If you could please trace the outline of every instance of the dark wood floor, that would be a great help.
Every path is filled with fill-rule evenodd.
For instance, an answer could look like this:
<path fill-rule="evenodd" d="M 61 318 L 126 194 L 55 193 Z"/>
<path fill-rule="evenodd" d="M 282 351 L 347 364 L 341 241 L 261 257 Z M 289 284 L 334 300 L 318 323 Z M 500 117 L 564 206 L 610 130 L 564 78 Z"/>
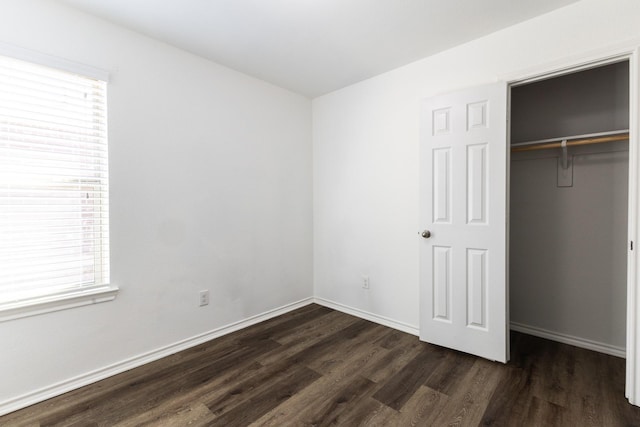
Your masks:
<path fill-rule="evenodd" d="M 367 426 L 640 426 L 640 409 L 629 405 L 624 397 L 624 360 L 517 333 L 512 334 L 512 361 L 505 365 L 420 342 L 416 337 L 316 305 L 310 305 L 298 310 L 0 418 L 1 426 L 43 425 L 78 426 L 247 426 L 322 426 L 326 425 Z"/>

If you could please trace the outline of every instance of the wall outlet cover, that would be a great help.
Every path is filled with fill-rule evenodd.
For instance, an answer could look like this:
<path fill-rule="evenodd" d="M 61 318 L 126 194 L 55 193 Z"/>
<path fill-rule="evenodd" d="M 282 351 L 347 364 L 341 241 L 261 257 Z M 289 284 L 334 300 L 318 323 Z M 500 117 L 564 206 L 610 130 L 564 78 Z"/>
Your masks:
<path fill-rule="evenodd" d="M 207 290 L 201 290 L 199 294 L 199 305 L 201 306 L 205 306 L 209 304 L 209 291 Z"/>

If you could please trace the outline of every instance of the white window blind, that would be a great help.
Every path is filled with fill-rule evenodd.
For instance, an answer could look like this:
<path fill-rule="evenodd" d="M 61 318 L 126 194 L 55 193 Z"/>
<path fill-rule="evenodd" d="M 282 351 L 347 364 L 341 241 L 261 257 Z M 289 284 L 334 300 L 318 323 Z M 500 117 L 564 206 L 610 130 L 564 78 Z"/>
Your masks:
<path fill-rule="evenodd" d="M 47 300 L 85 293 L 91 293 L 109 286 L 109 239 L 106 82 L 0 55 L 0 307 L 27 301 Z"/>

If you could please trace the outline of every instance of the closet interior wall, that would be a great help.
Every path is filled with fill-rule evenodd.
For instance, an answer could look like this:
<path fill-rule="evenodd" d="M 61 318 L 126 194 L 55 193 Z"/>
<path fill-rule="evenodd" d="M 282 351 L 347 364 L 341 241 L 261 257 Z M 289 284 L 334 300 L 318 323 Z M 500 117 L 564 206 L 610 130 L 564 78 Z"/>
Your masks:
<path fill-rule="evenodd" d="M 540 332 L 560 338 L 573 338 L 623 352 L 625 345 L 626 317 L 626 275 L 628 187 L 628 141 L 569 148 L 570 168 L 563 171 L 560 162 L 561 149 L 512 153 L 510 176 L 510 318 L 512 327 Z M 629 63 L 624 61 L 511 88 L 511 144 L 524 142 L 629 129 Z M 562 173 L 571 175 L 570 186 L 558 176 Z"/>

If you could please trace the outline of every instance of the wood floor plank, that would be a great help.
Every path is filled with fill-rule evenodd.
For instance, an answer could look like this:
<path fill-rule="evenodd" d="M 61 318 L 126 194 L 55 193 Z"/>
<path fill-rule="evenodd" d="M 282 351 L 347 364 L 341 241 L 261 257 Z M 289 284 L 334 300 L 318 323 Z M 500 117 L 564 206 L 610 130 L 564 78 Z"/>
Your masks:
<path fill-rule="evenodd" d="M 251 397 L 241 403 L 230 410 L 216 417 L 210 425 L 223 427 L 246 426 L 283 402 L 289 399 L 293 396 L 318 379 L 320 375 L 310 369 L 303 366 L 298 366 L 289 375 L 282 378 L 269 385 L 270 390 L 267 392 L 252 394 Z M 216 411 L 216 407 L 211 408 L 213 413 Z"/>
<path fill-rule="evenodd" d="M 305 407 L 288 421 L 295 425 L 323 426 L 336 425 L 347 425 L 347 419 L 353 420 L 353 414 L 349 414 L 349 407 L 353 408 L 357 407 L 364 401 L 369 398 L 374 387 L 375 383 L 363 377 L 357 375 L 350 381 L 345 383 L 333 393 L 328 393 L 318 400 L 312 405 Z"/>
<path fill-rule="evenodd" d="M 570 422 L 567 418 L 567 410 L 561 406 L 537 397 L 533 396 L 526 419 L 526 425 L 533 427 L 562 426 L 573 425 L 579 425 Z"/>
<path fill-rule="evenodd" d="M 351 316 L 346 316 L 342 313 L 337 311 L 330 311 L 324 315 L 316 318 L 312 321 L 298 325 L 288 330 L 284 330 L 277 334 L 274 334 L 273 339 L 281 344 L 286 345 L 302 342 L 310 342 L 327 336 L 337 332 L 347 327 L 361 319 Z"/>
<path fill-rule="evenodd" d="M 422 351 L 423 344 L 411 336 L 405 335 L 404 340 L 407 342 L 389 350 L 385 356 L 380 361 L 364 370 L 361 375 L 368 378 L 374 382 L 382 384 L 394 376 Z"/>
<path fill-rule="evenodd" d="M 434 425 L 435 420 L 447 404 L 449 397 L 422 384 L 414 394 L 399 411 L 396 419 L 394 425 L 413 426 L 427 426 Z"/>
<path fill-rule="evenodd" d="M 571 388 L 575 378 L 575 360 L 574 353 L 569 346 L 551 346 L 551 350 L 547 356 L 555 363 L 549 363 L 548 368 L 545 374 L 545 387 L 543 394 L 545 400 L 560 407 L 568 408 L 572 397 L 571 392 Z"/>
<path fill-rule="evenodd" d="M 425 343 L 421 343 L 421 351 L 402 369 L 385 383 L 373 396 L 376 399 L 394 409 L 399 410 L 426 381 L 446 356 L 446 349 Z"/>
<path fill-rule="evenodd" d="M 362 342 L 360 347 L 353 348 L 351 352 L 347 354 L 339 364 L 333 365 L 333 369 L 327 372 L 319 379 L 308 387 L 305 392 L 294 396 L 265 415 L 254 423 L 255 426 L 280 426 L 289 424 L 302 423 L 299 419 L 304 408 L 311 408 L 328 397 L 337 395 L 345 386 L 358 377 L 363 370 L 378 363 L 382 357 L 387 354 L 388 350 L 378 347 L 366 345 L 366 342 Z"/>
<path fill-rule="evenodd" d="M 496 362 L 492 362 L 482 359 L 477 359 L 474 364 L 460 384 L 450 395 L 445 406 L 434 420 L 434 425 L 478 426 L 480 422 L 492 396 L 504 373 L 501 369 L 502 365 Z"/>
<path fill-rule="evenodd" d="M 275 340 L 283 335 L 286 335 L 286 331 L 306 323 L 312 322 L 317 319 L 331 312 L 331 309 L 315 305 L 315 309 L 308 309 L 299 313 L 296 311 L 288 313 L 287 317 L 283 319 L 278 317 L 270 320 L 269 324 L 253 328 L 240 335 L 238 341 L 241 344 L 253 344 L 265 340 Z"/>
<path fill-rule="evenodd" d="M 129 420 L 126 422 L 118 423 L 113 427 L 124 427 L 169 426 L 179 426 L 202 427 L 211 425 L 215 418 L 207 406 L 201 403 L 180 407 L 176 407 L 174 410 L 165 412 L 157 416 L 144 421 L 138 420 Z"/>
<path fill-rule="evenodd" d="M 362 426 L 371 427 L 392 425 L 386 420 L 391 420 L 396 411 L 390 408 L 369 396 L 364 396 L 354 405 L 350 405 L 341 413 L 338 425 L 351 426 Z"/>
<path fill-rule="evenodd" d="M 497 386 L 482 417 L 481 425 L 488 426 L 502 426 L 507 427 L 525 425 L 527 415 L 529 410 L 530 398 L 526 391 L 529 384 L 528 372 L 520 368 L 514 367 L 509 369 L 504 369 L 504 374 Z"/>
<path fill-rule="evenodd" d="M 432 374 L 426 380 L 424 384 L 430 388 L 450 396 L 460 385 L 460 383 L 467 374 L 476 361 L 476 357 L 460 352 L 451 350 L 448 351 L 443 361 L 436 368 Z"/>
<path fill-rule="evenodd" d="M 314 321 L 293 329 L 291 335 L 285 335 L 278 338 L 276 342 L 283 344 L 278 348 L 258 356 L 257 360 L 264 365 L 275 363 L 294 355 L 311 346 L 329 337 L 354 324 L 359 319 L 337 312 L 333 312 Z"/>
<path fill-rule="evenodd" d="M 153 425 L 155 420 L 164 419 L 169 415 L 181 410 L 185 408 L 189 408 L 194 402 L 207 406 L 202 403 L 212 399 L 234 388 L 239 383 L 255 376 L 258 371 L 264 367 L 257 362 L 251 361 L 244 364 L 239 364 L 237 370 L 229 371 L 222 373 L 209 381 L 203 383 L 198 387 L 185 389 L 173 398 L 149 409 L 140 412 L 115 425 L 119 427 L 134 427 L 140 425 Z"/>
<path fill-rule="evenodd" d="M 1 417 L 0 426 L 109 426 L 126 427 L 141 426 L 182 427 L 186 425 L 253 426 L 341 425 L 346 426 L 437 426 L 444 425 L 477 426 L 640 426 L 640 408 L 629 405 L 624 397 L 625 361 L 621 359 L 513 332 L 511 362 L 505 365 L 420 342 L 417 337 L 313 304 L 302 308 L 30 407 Z"/>
<path fill-rule="evenodd" d="M 305 365 L 324 375 L 328 375 L 337 370 L 345 369 L 349 369 L 346 365 L 346 360 L 350 359 L 352 355 L 363 354 L 363 360 L 367 360 L 380 350 L 385 350 L 370 345 L 370 340 L 378 334 L 381 329 L 380 325 L 375 325 L 373 328 L 365 330 L 359 335 L 336 343 L 332 346 L 330 351 L 318 353 L 313 357 L 309 357 Z M 298 360 L 297 354 L 288 359 L 291 360 Z"/>
<path fill-rule="evenodd" d="M 582 349 L 574 349 L 568 347 L 569 351 L 573 351 L 575 355 L 575 372 L 571 386 L 568 408 L 574 419 L 581 418 L 584 427 L 593 427 L 605 425 L 604 421 L 606 414 L 603 409 L 602 398 L 605 396 L 600 388 L 597 372 L 600 371 L 597 360 L 597 353 Z"/>
<path fill-rule="evenodd" d="M 254 372 L 255 374 L 241 382 L 236 381 L 233 387 L 226 390 L 222 390 L 214 396 L 210 395 L 204 401 L 208 408 L 217 416 L 228 412 L 244 402 L 262 394 L 267 394 L 275 392 L 273 384 L 277 384 L 282 382 L 289 383 L 295 378 L 308 375 L 310 370 L 304 366 L 296 364 L 291 364 L 286 361 L 265 367 Z M 317 379 L 320 375 L 314 372 Z"/>
<path fill-rule="evenodd" d="M 384 327 L 365 320 L 359 320 L 349 326 L 307 347 L 287 359 L 292 363 L 302 363 L 311 368 L 319 372 L 325 372 L 332 367 L 331 365 L 340 362 L 335 357 L 341 358 L 353 351 L 355 347 L 367 342 L 372 337 L 384 330 Z"/>
<path fill-rule="evenodd" d="M 374 344 L 379 346 L 390 350 L 399 346 L 403 345 L 403 341 L 408 337 L 413 337 L 398 330 L 388 330 L 388 332 L 375 341 Z"/>

